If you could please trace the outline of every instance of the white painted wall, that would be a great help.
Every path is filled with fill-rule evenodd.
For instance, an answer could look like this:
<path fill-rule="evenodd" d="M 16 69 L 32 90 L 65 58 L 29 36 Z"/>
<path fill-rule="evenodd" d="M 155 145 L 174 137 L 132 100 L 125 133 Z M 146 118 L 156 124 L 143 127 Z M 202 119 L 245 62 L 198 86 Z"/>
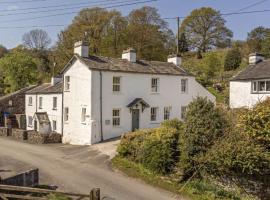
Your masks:
<path fill-rule="evenodd" d="M 26 94 L 25 97 L 26 98 L 25 103 L 26 113 L 27 126 L 27 130 L 34 130 L 34 121 L 32 126 L 29 126 L 28 116 L 32 116 L 33 117 L 36 112 L 45 112 L 47 113 L 52 127 L 53 119 L 57 122 L 56 132 L 60 134 L 62 133 L 62 95 L 63 94 L 60 93 L 56 94 L 39 94 L 35 95 Z M 53 97 L 57 97 L 57 109 L 53 109 Z M 39 107 L 39 106 L 39 97 L 43 97 L 42 108 Z M 33 106 L 29 105 L 29 97 L 31 96 L 33 101 L 32 105 Z M 38 131 L 39 129 L 39 124 L 38 127 Z"/>
<path fill-rule="evenodd" d="M 268 97 L 270 97 L 270 94 L 259 94 L 251 93 L 251 81 L 231 81 L 230 84 L 230 107 L 233 108 L 238 108 L 245 107 L 250 108 L 254 106 L 257 102 L 265 100 Z"/>
<path fill-rule="evenodd" d="M 132 73 L 118 73 L 102 71 L 102 93 L 103 99 L 102 104 L 103 110 L 102 114 L 103 120 L 103 135 L 105 140 L 119 136 L 127 132 L 131 131 L 131 114 L 127 105 L 136 98 L 142 98 L 152 107 L 158 107 L 158 119 L 155 123 L 150 121 L 150 108 L 145 109 L 144 112 L 140 112 L 140 128 L 150 128 L 159 126 L 163 119 L 164 115 L 163 111 L 165 106 L 172 106 L 171 119 L 181 117 L 181 106 L 187 106 L 192 100 L 198 96 L 206 97 L 215 103 L 215 97 L 211 94 L 197 82 L 194 77 L 188 77 L 161 75 L 140 74 Z M 70 69 L 65 72 L 64 76 L 70 76 L 70 91 L 64 92 L 64 107 L 69 107 L 69 121 L 64 123 L 64 133 L 63 142 L 80 145 L 88 145 L 99 142 L 101 133 L 100 118 L 100 71 L 90 71 L 84 64 L 77 60 Z M 112 127 L 112 109 L 121 109 L 121 125 L 118 127 Z M 121 93 L 113 93 L 112 88 L 112 84 L 113 76 L 121 76 Z M 159 78 L 159 83 L 160 87 L 158 93 L 151 93 L 151 77 Z M 181 93 L 181 78 L 188 79 L 188 93 Z M 88 116 L 85 124 L 81 122 L 81 113 L 82 107 L 86 107 Z M 106 120 L 111 122 L 105 125 Z"/>

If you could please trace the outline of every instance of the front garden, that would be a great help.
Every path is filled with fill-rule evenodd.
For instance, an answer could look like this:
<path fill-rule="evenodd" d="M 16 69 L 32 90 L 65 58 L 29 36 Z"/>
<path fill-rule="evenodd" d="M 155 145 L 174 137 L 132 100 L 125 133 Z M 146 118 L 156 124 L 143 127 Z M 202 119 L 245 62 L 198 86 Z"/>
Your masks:
<path fill-rule="evenodd" d="M 270 100 L 260 103 L 251 110 L 239 109 L 241 110 L 225 110 L 214 106 L 214 104 L 203 98 L 196 98 L 188 107 L 185 122 L 176 120 L 165 121 L 160 128 L 142 130 L 124 135 L 118 148 L 118 156 L 113 159 L 113 166 L 131 176 L 141 178 L 146 182 L 163 188 L 187 197 L 191 199 L 209 200 L 214 199 L 270 199 Z"/>

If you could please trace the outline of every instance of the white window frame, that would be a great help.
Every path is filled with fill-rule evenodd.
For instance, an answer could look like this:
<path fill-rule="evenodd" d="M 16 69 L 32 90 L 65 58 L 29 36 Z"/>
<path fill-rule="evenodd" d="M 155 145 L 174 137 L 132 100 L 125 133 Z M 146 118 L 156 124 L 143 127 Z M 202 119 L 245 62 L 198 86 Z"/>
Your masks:
<path fill-rule="evenodd" d="M 56 120 L 52 120 L 52 131 L 56 131 L 57 129 L 57 121 Z"/>
<path fill-rule="evenodd" d="M 251 84 L 251 93 L 262 93 L 260 94 L 270 93 L 270 80 L 268 79 L 263 79 L 265 80 L 260 80 L 252 81 Z M 261 82 L 263 86 L 263 88 L 261 91 L 260 85 L 261 87 Z"/>
<path fill-rule="evenodd" d="M 182 80 L 181 78 L 181 93 L 188 93 L 188 79 L 187 78 L 183 78 Z"/>
<path fill-rule="evenodd" d="M 121 109 L 118 108 L 114 108 L 112 111 L 112 126 L 115 127 L 120 127 L 121 125 Z"/>
<path fill-rule="evenodd" d="M 70 91 L 70 76 L 65 76 L 64 83 L 65 81 L 64 87 L 65 85 L 65 91 Z"/>
<path fill-rule="evenodd" d="M 112 87 L 113 94 L 114 93 L 120 93 L 121 91 L 121 78 L 122 80 L 121 76 L 113 76 Z"/>
<path fill-rule="evenodd" d="M 152 77 L 151 80 L 151 92 L 154 93 L 158 93 L 159 91 L 159 85 L 160 79 L 157 77 Z"/>
<path fill-rule="evenodd" d="M 58 98 L 54 96 L 53 99 L 53 110 L 57 110 Z"/>
<path fill-rule="evenodd" d="M 33 117 L 32 116 L 28 116 L 28 127 L 33 127 Z M 31 123 L 30 124 L 30 122 L 31 122 Z"/>
<path fill-rule="evenodd" d="M 64 121 L 67 122 L 69 121 L 69 107 L 65 107 L 64 110 Z"/>
<path fill-rule="evenodd" d="M 187 106 L 181 106 L 181 119 L 183 120 L 187 117 L 185 116 L 187 111 Z"/>
<path fill-rule="evenodd" d="M 171 112 L 172 108 L 171 106 L 166 106 L 168 107 L 164 107 L 164 120 L 169 120 L 171 116 Z"/>
<path fill-rule="evenodd" d="M 43 107 L 43 97 L 39 97 L 39 109 L 42 109 Z"/>
<path fill-rule="evenodd" d="M 30 96 L 28 98 L 28 106 L 32 106 L 33 104 L 33 98 L 34 97 Z"/>
<path fill-rule="evenodd" d="M 84 123 L 86 122 L 86 116 L 87 108 L 86 107 L 82 107 L 81 112 L 81 122 Z"/>
<path fill-rule="evenodd" d="M 151 107 L 150 112 L 150 121 L 152 122 L 156 122 L 158 119 L 158 107 Z"/>
<path fill-rule="evenodd" d="M 13 106 L 13 100 L 9 100 L 8 103 L 10 108 L 11 107 Z"/>

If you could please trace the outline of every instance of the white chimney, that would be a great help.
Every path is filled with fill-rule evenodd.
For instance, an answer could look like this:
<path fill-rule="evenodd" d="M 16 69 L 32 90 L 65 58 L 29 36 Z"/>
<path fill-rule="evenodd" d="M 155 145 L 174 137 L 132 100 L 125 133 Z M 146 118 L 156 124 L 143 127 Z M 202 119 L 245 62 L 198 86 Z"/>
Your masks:
<path fill-rule="evenodd" d="M 137 58 L 136 57 L 136 53 L 135 49 L 131 48 L 127 48 L 129 49 L 123 51 L 122 55 L 122 59 L 128 60 L 130 62 L 135 63 Z"/>
<path fill-rule="evenodd" d="M 168 62 L 171 63 L 175 64 L 177 66 L 181 66 L 182 62 L 182 59 L 180 55 L 174 55 L 176 54 L 172 55 L 169 55 L 167 59 Z"/>
<path fill-rule="evenodd" d="M 74 46 L 74 54 L 76 54 L 80 56 L 81 57 L 85 57 L 85 58 L 89 57 L 89 44 L 87 42 L 83 41 L 79 41 L 75 43 Z"/>
<path fill-rule="evenodd" d="M 60 77 L 52 77 L 51 80 L 51 85 L 53 86 L 62 81 L 62 78 Z"/>
<path fill-rule="evenodd" d="M 250 65 L 254 65 L 258 63 L 259 62 L 263 61 L 264 60 L 264 56 L 262 54 L 258 53 L 253 53 L 249 55 L 249 63 Z"/>

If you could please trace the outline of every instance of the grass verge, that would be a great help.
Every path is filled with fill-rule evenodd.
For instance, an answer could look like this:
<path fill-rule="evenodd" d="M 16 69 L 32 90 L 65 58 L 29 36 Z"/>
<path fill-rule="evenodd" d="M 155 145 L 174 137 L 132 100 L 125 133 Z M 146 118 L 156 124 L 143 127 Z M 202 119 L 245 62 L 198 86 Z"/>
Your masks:
<path fill-rule="evenodd" d="M 135 163 L 123 158 L 117 156 L 112 160 L 112 164 L 114 168 L 119 170 L 123 172 L 127 175 L 131 177 L 138 178 L 149 184 L 172 192 L 180 195 L 188 199 L 197 200 L 251 200 L 255 199 L 250 197 L 241 195 L 239 192 L 235 192 L 227 191 L 222 188 L 209 183 L 208 182 L 195 180 L 188 183 L 184 189 L 180 192 L 183 185 L 169 179 L 169 177 L 163 177 L 154 173 L 147 169 L 146 169 L 140 164 Z"/>

